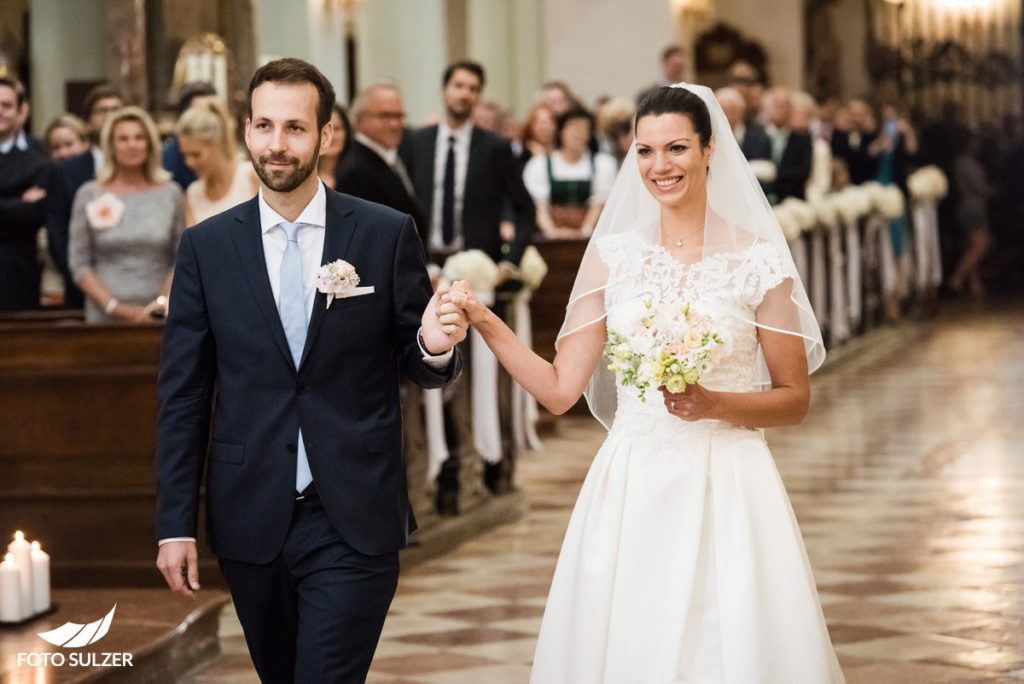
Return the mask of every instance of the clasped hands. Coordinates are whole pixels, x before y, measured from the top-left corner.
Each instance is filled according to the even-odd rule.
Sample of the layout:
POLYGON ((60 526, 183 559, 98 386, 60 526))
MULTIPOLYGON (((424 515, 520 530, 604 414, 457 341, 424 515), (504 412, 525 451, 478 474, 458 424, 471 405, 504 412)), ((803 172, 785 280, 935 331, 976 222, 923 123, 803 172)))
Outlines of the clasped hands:
POLYGON ((450 300, 449 293, 451 288, 442 287, 436 290, 424 311, 421 320, 422 340, 427 352, 436 355, 445 353, 466 338, 469 323, 462 309, 450 300))

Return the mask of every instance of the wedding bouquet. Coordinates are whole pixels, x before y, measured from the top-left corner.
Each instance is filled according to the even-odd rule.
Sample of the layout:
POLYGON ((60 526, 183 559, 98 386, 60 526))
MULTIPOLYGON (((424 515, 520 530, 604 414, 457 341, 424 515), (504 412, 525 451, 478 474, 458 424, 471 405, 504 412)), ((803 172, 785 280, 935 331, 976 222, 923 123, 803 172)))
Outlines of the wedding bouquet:
POLYGON ((713 323, 708 317, 698 314, 689 304, 673 307, 657 307, 649 299, 639 303, 632 320, 623 330, 608 328, 608 337, 605 353, 610 362, 607 368, 617 374, 623 385, 635 388, 641 401, 645 401, 647 389, 665 387, 672 393, 682 393, 689 384, 696 384, 704 373, 714 366, 721 354, 723 339, 713 328, 713 323))
POLYGON ((458 280, 465 280, 472 291, 478 295, 482 292, 493 292, 494 286, 498 276, 498 268, 491 258, 482 250, 472 249, 459 252, 447 258, 442 268, 442 275, 449 282, 454 282, 458 280))
POLYGON ((531 245, 525 250, 520 262, 519 271, 519 275, 525 287, 531 290, 536 290, 540 285, 548 273, 548 268, 547 264, 536 248, 531 245))

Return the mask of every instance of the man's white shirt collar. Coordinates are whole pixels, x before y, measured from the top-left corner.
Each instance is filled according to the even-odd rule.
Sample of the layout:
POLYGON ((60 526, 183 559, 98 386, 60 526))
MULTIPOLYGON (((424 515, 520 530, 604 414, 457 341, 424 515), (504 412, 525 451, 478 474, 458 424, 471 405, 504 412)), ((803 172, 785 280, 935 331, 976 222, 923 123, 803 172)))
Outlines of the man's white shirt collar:
POLYGON ((11 136, 10 138, 0 143, 0 154, 6 154, 10 152, 15 147, 17 140, 17 136, 11 136))
POLYGON ((367 146, 377 154, 390 166, 395 166, 398 154, 397 149, 390 149, 385 148, 361 132, 356 132, 355 137, 357 141, 367 146))
MULTIPOLYGON (((297 218, 294 223, 310 226, 326 227, 326 194, 323 183, 319 182, 316 193, 297 218)), ((264 234, 280 224, 288 222, 266 202, 261 187, 258 193, 258 203, 260 215, 261 230, 264 234)))
POLYGON ((453 129, 444 120, 439 123, 439 138, 446 141, 450 137, 454 136, 457 144, 468 144, 472 134, 473 128, 472 122, 468 121, 457 129, 453 129))

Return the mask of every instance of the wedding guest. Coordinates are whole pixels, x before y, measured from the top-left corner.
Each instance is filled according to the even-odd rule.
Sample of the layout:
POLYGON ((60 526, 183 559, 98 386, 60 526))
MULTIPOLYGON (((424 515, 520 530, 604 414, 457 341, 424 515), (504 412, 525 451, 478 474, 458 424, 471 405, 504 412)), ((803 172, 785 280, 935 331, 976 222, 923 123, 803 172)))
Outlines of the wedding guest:
POLYGON ((108 118, 100 135, 105 162, 95 180, 85 183, 75 196, 70 227, 69 265, 76 281, 86 295, 86 322, 116 321, 143 322, 164 314, 178 244, 185 227, 182 191, 161 166, 159 140, 155 124, 145 111, 137 107, 124 107, 108 118))
POLYGON ((505 120, 505 114, 501 107, 497 102, 488 100, 483 100, 475 106, 471 117, 473 124, 477 128, 495 133, 501 135, 504 128, 505 120))
POLYGON ((63 161, 54 167, 51 175, 46 206, 46 223, 48 246, 54 262, 60 270, 65 283, 64 307, 80 309, 83 305, 83 295, 71 275, 69 267, 69 226, 73 202, 80 187, 95 177, 104 164, 104 155, 99 143, 99 136, 107 118, 124 105, 124 97, 116 87, 107 82, 96 86, 87 93, 83 101, 90 133, 90 147, 88 151, 63 161))
POLYGON ((876 119, 870 105, 864 99, 854 98, 849 101, 845 109, 848 116, 848 130, 839 130, 839 125, 832 135, 831 146, 833 155, 842 158, 847 162, 853 183, 860 184, 874 179, 877 172, 877 157, 871 153, 872 144, 878 135, 876 119))
POLYGON ((656 82, 638 94, 636 99, 637 103, 646 95, 663 86, 676 84, 687 80, 688 65, 689 61, 686 51, 680 46, 673 43, 662 50, 660 58, 661 78, 656 82))
POLYGON ((186 165, 198 178, 187 187, 185 194, 185 222, 188 227, 196 224, 252 198, 258 190, 258 180, 251 164, 238 156, 234 122, 220 103, 212 98, 204 99, 180 116, 176 129, 178 144, 186 165))
POLYGON ((907 188, 907 176, 910 164, 915 160, 919 149, 918 138, 913 127, 896 104, 887 104, 882 109, 882 124, 878 134, 869 147, 869 152, 875 160, 875 179, 884 185, 897 184, 906 194, 907 188))
MULTIPOLYGON (((171 135, 165 141, 162 153, 163 167, 171 173, 172 178, 183 190, 196 180, 197 176, 185 159, 176 135, 171 135)), ((211 82, 191 82, 182 86, 179 93, 177 105, 177 113, 179 118, 191 108, 207 100, 217 99, 217 91, 211 82)))
POLYGON ((89 150, 90 144, 89 130, 87 125, 82 119, 72 114, 66 113, 57 117, 47 126, 43 138, 44 149, 49 158, 53 161, 59 161, 79 156, 89 150))
POLYGON ((523 167, 533 156, 545 156, 554 149, 556 141, 557 119, 553 109, 544 103, 540 103, 532 107, 517 138, 519 145, 518 159, 523 167))
POLYGON ((540 93, 540 101, 548 105, 554 113, 556 117, 560 116, 573 109, 582 107, 579 100, 572 91, 567 84, 561 81, 548 81, 542 85, 540 93))
POLYGON ((794 92, 792 96, 792 106, 791 127, 793 131, 807 134, 811 139, 812 157, 810 174, 805 185, 805 196, 809 199, 822 197, 830 191, 832 176, 832 154, 830 144, 822 139, 811 135, 813 124, 817 119, 818 107, 812 96, 805 92, 794 92))
POLYGON ((716 91, 716 98, 725 113, 738 144, 746 159, 751 162, 756 175, 763 184, 774 180, 776 171, 775 165, 771 160, 772 144, 770 139, 762 126, 754 120, 745 120, 746 102, 738 89, 731 87, 724 87, 716 91))
POLYGON ((980 271, 981 263, 992 244, 987 205, 994 193, 986 178, 984 168, 977 156, 980 142, 978 136, 972 132, 957 141, 959 151, 953 163, 954 174, 952 179, 957 191, 957 218, 963 241, 966 245, 949 280, 949 288, 955 293, 963 292, 966 286, 974 298, 984 297, 985 290, 980 271))
POLYGON ((318 161, 318 175, 327 187, 333 189, 337 188, 337 176, 340 162, 344 157, 349 148, 352 137, 352 130, 347 111, 342 105, 335 103, 333 107, 330 121, 333 133, 333 137, 331 145, 327 152, 321 155, 318 161))
POLYGON ((418 207, 415 190, 407 170, 398 153, 398 148, 403 137, 406 115, 401 91, 392 84, 378 83, 369 86, 359 93, 352 104, 351 111, 355 132, 351 148, 340 165, 337 176, 337 191, 384 205, 413 217, 421 240, 427 245, 427 224, 418 207))
POLYGON ((21 99, 21 104, 18 110, 17 123, 18 131, 15 144, 19 149, 26 150, 30 150, 45 154, 42 142, 28 131, 29 122, 31 111, 31 107, 27 92, 22 82, 17 79, 12 79, 18 94, 21 99))
POLYGON ((0 310, 21 310, 38 308, 40 301, 40 270, 37 258, 37 234, 44 221, 48 163, 44 155, 28 146, 24 149, 17 147, 19 111, 23 102, 14 80, 0 77, 0 310))
POLYGON ((633 137, 632 126, 635 110, 633 103, 628 100, 620 98, 611 98, 599 107, 596 114, 598 150, 611 155, 620 165, 630 148, 633 137))
POLYGON ((770 201, 778 202, 788 197, 804 199, 806 185, 811 173, 813 154, 809 133, 792 129, 792 95, 789 89, 779 87, 772 90, 767 96, 766 108, 768 123, 766 130, 772 142, 772 150, 771 157, 777 168, 777 175, 772 187, 770 201))
POLYGON ((547 238, 571 238, 588 237, 593 230, 613 184, 617 171, 616 160, 607 154, 590 152, 589 145, 594 126, 593 116, 586 110, 578 108, 567 112, 558 119, 556 131, 556 149, 548 154, 531 158, 524 169, 523 178, 537 208, 537 225, 547 238))
POLYGON ((728 70, 729 85, 737 90, 743 98, 746 106, 743 119, 748 123, 755 122, 764 123, 760 121, 765 93, 765 78, 763 72, 748 61, 740 59, 735 61, 728 70))

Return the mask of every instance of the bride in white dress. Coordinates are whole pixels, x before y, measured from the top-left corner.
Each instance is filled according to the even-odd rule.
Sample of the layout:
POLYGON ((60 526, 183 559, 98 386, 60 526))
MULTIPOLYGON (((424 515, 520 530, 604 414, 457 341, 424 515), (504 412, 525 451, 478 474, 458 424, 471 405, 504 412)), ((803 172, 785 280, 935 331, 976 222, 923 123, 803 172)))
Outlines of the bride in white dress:
POLYGON ((635 141, 585 255, 572 293, 553 364, 534 354, 459 282, 447 297, 461 307, 510 374, 552 412, 563 413, 585 393, 593 413, 610 431, 584 482, 563 543, 538 640, 531 679, 536 684, 619 684, 704 683, 829 684, 844 682, 823 617, 798 525, 760 428, 799 423, 809 407, 809 375, 825 357, 820 334, 779 226, 711 91, 703 86, 661 87, 638 105, 635 141), (689 303, 712 320, 725 341, 722 358, 684 393, 652 392, 641 402, 633 388, 618 386, 601 358, 609 328, 626 328, 640 301, 666 305, 689 303))

